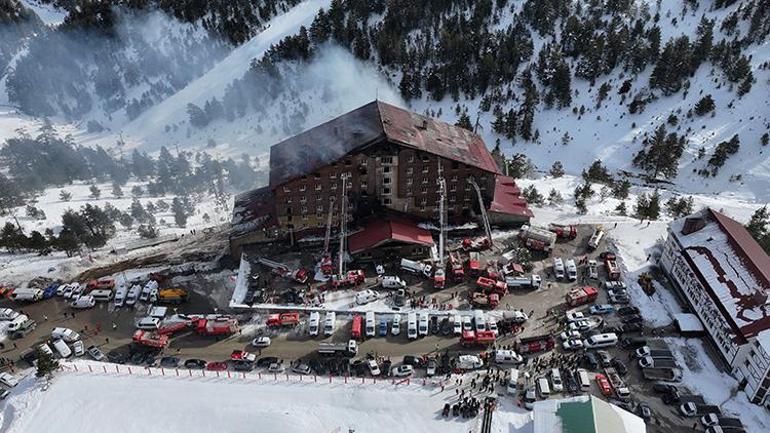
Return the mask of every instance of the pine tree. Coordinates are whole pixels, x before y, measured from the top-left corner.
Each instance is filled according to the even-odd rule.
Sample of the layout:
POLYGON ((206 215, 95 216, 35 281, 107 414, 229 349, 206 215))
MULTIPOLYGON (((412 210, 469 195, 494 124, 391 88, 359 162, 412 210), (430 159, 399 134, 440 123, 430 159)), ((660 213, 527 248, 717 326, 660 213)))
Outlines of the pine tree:
POLYGON ((684 137, 678 137, 676 133, 671 133, 667 135, 665 125, 661 124, 656 130, 651 140, 646 140, 645 147, 636 154, 633 160, 634 165, 645 170, 652 179, 656 179, 661 175, 665 178, 672 178, 676 176, 678 169, 678 162, 684 151, 685 145, 685 141, 684 137))
POLYGON ((140 237, 144 239, 153 239, 159 237, 159 230, 155 228, 152 224, 142 224, 137 228, 137 232, 140 237))
POLYGON ((112 193, 113 197, 118 198, 120 198, 124 196, 123 191, 120 184, 116 182, 113 182, 112 187, 112 193))
POLYGON ((40 378, 48 376, 52 373, 58 369, 59 365, 58 360, 54 359, 48 352, 38 349, 37 354, 36 377, 40 378))
POLYGON ((552 188, 549 193, 548 200, 549 204, 552 205, 558 205, 562 203, 563 201, 562 195, 554 188, 552 188))
POLYGON ((657 220, 660 215, 660 196, 658 191, 656 188, 650 196, 649 200, 649 204, 646 213, 647 218, 651 220, 657 220))
POLYGON ((64 202, 67 202, 71 200, 72 196, 73 195, 69 192, 65 190, 60 190, 59 197, 60 200, 64 202))
POLYGON ((101 190, 94 184, 92 184, 89 189, 90 191, 90 197, 94 199, 99 199, 101 195, 101 190))
POLYGON ((22 194, 19 187, 10 179, 1 173, 0 174, 0 215, 3 215, 11 209, 22 204, 23 200, 22 194))
POLYGON ((177 197, 175 197, 172 202, 171 209, 174 216, 175 223, 180 227, 185 227, 187 222, 188 215, 184 205, 182 201, 177 197))
POLYGON ((702 116, 714 110, 715 108, 715 103, 713 99, 710 94, 700 99, 696 104, 694 108, 694 112, 699 116, 702 116))
POLYGON ((33 231, 30 235, 27 247, 32 250, 37 251, 40 255, 44 254, 49 247, 47 239, 38 231, 33 231))
POLYGON ((738 135, 736 134, 728 141, 724 141, 718 144, 713 154, 707 163, 711 170, 712 175, 716 175, 718 171, 724 164, 728 158, 739 151, 740 147, 740 140, 738 135))
POLYGON ((625 201, 622 201, 616 206, 615 211, 621 216, 627 216, 627 210, 625 201))
POLYGON ((551 176, 555 178, 559 178, 563 176, 565 173, 565 171, 561 162, 561 161, 556 160, 553 164, 549 172, 551 176))
POLYGON ((631 184, 627 179, 623 179, 613 183, 612 188, 612 193, 613 197, 619 199, 623 200, 628 198, 630 190, 631 184))
POLYGON ((473 130, 473 128, 470 117, 468 116, 467 112, 463 111, 455 124, 455 126, 457 126, 465 129, 471 131, 473 130))
POLYGON ((749 222, 746 226, 747 231, 751 234, 753 238, 759 241, 769 235, 768 226, 770 223, 770 212, 768 209, 767 204, 754 212, 749 222))
POLYGON ((138 185, 132 186, 131 193, 133 197, 138 197, 142 196, 144 192, 142 187, 138 185))

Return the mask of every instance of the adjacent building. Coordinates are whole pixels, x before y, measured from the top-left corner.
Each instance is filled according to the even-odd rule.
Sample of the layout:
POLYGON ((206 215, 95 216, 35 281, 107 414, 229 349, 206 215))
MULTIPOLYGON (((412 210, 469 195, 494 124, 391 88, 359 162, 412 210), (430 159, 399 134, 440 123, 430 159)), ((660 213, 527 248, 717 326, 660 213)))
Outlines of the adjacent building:
POLYGON ((660 264, 691 309, 700 319, 710 340, 723 360, 753 403, 763 405, 769 404, 768 393, 770 386, 770 303, 767 298, 770 291, 770 258, 740 223, 713 209, 705 209, 695 214, 675 221, 670 224, 660 264))
POLYGON ((533 433, 646 433, 646 425, 643 419, 634 414, 594 396, 580 396, 562 399, 552 399, 536 402, 533 409, 533 433))
MULTIPOLYGON (((399 231, 421 236, 411 228, 405 231, 405 224, 415 227, 418 222, 437 221, 440 192, 437 180, 441 175, 446 181, 446 215, 449 223, 463 223, 477 219, 482 205, 487 210, 492 224, 505 225, 526 223, 532 215, 513 180, 504 176, 480 136, 468 130, 413 113, 380 101, 375 101, 274 145, 270 151, 270 172, 267 186, 236 197, 231 238, 231 251, 236 258, 244 244, 282 239, 293 241, 303 238, 324 236, 327 226, 339 227, 344 187, 351 234, 358 230, 373 230, 381 234, 388 230, 371 223, 372 219, 385 223, 392 216, 399 221, 393 224, 399 231)), ((418 248, 427 246, 425 240, 405 236, 401 240, 418 248)), ((367 241, 374 236, 357 236, 367 241)), ((377 244, 376 240, 356 244, 377 244)))

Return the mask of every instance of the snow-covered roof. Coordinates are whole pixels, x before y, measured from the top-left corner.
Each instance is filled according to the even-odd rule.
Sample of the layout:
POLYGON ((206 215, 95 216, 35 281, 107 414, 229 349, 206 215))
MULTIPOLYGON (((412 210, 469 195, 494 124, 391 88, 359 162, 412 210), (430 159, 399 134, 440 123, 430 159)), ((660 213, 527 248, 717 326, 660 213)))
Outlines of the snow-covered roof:
POLYGON ((689 313, 679 313, 674 315, 676 321, 681 332, 701 332, 706 331, 697 315, 689 313))
POLYGON ((682 248, 683 255, 693 268, 700 281, 723 314, 734 327, 737 338, 752 337, 761 331, 770 328, 770 304, 768 300, 768 282, 763 271, 756 271, 770 259, 763 251, 757 252, 753 246, 747 244, 755 241, 741 232, 740 224, 717 212, 710 209, 705 209, 694 217, 703 219, 695 229, 687 234, 682 231, 685 225, 693 221, 692 217, 681 218, 671 223, 670 230, 676 237, 682 248), (746 251, 753 251, 750 256, 746 251), (757 257, 760 253, 763 257, 757 257))
POLYGON ((594 396, 578 396, 564 399, 551 399, 534 403, 533 411, 534 425, 534 433, 646 433, 645 422, 639 417, 619 407, 604 401, 594 396))

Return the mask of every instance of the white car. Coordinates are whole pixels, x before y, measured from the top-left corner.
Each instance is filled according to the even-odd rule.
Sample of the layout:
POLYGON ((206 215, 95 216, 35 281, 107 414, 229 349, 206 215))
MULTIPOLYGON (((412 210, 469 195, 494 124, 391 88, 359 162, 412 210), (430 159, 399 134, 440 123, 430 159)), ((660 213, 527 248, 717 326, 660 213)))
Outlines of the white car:
POLYGON ((127 291, 126 287, 123 285, 119 285, 116 290, 114 297, 114 303, 115 307, 122 307, 124 304, 126 299, 127 291))
POLYGON ((488 330, 493 332, 495 336, 498 336, 498 328, 496 322, 492 321, 489 321, 488 326, 488 330))
POLYGON ((0 373, 0 383, 1 383, 6 386, 11 388, 16 386, 19 383, 17 379, 12 375, 8 373, 4 372, 0 373))
POLYGON ((596 260, 590 260, 589 259, 587 268, 588 278, 591 279, 598 279, 598 266, 596 260))
POLYGON ((572 331, 565 331, 560 334, 560 338, 562 341, 566 341, 571 339, 582 338, 582 336, 580 332, 575 330, 570 330, 572 331))
POLYGON ((573 322, 569 324, 569 330, 586 331, 587 331, 596 327, 596 323, 586 320, 578 320, 580 321, 573 322))
POLYGON ((457 359, 456 368, 463 370, 474 370, 483 367, 483 362, 478 356, 472 355, 460 355, 457 359))
POLYGON ((585 319, 587 317, 582 312, 572 311, 568 311, 567 313, 566 311, 566 316, 567 322, 574 322, 585 319))
MULTIPOLYGON (((75 287, 73 285, 69 285, 65 287, 65 288, 62 295, 65 299, 68 299, 72 297, 73 293, 75 287)), ((79 285, 76 286, 79 287, 79 285)))
POLYGON ((357 305, 363 305, 378 299, 378 293, 372 290, 365 290, 356 294, 355 301, 357 305))
POLYGON ((21 314, 17 316, 6 326, 7 331, 15 331, 20 329, 23 324, 29 320, 28 316, 24 314, 21 314))
POLYGON ((514 310, 514 311, 504 313, 504 319, 510 320, 514 323, 518 324, 522 324, 528 320, 528 315, 521 311, 514 310))
POLYGON ((68 343, 72 343, 80 339, 79 334, 75 331, 71 329, 63 327, 57 327, 52 330, 51 335, 51 339, 61 339, 68 343))
POLYGON ((155 317, 144 317, 137 322, 136 327, 138 329, 145 330, 149 330, 151 331, 159 329, 161 320, 155 317))
POLYGON ((91 308, 95 306, 96 302, 94 297, 90 295, 84 295, 76 298, 71 304, 71 308, 80 309, 86 309, 91 308))
POLYGON ((381 373, 380 369, 376 361, 372 359, 367 360, 367 364, 369 371, 372 376, 379 376, 381 373))
POLYGON ((272 363, 268 368, 268 372, 275 373, 281 373, 285 372, 285 368, 283 364, 281 363, 272 363))
POLYGON ((462 330, 465 331, 469 331, 473 330, 472 321, 472 319, 470 315, 464 315, 462 319, 462 330))
POLYGON ((264 348, 269 347, 271 344, 271 338, 266 336, 262 336, 256 338, 252 340, 251 344, 253 347, 264 348))
POLYGON ((13 320, 21 314, 17 312, 10 308, 3 308, 1 309, 0 310, 0 320, 5 321, 13 320))
POLYGON ((79 340, 74 342, 72 348, 75 356, 81 356, 85 353, 85 349, 84 345, 82 341, 79 340))
POLYGON ((458 336, 462 334, 462 316, 458 315, 454 315, 452 319, 453 325, 453 334, 458 336))
POLYGON ((400 334, 400 328, 401 318, 400 314, 394 314, 393 319, 391 326, 391 335, 392 335, 396 336, 400 334))
POLYGON ((404 377, 408 377, 412 375, 414 371, 413 367, 410 365, 408 365, 404 364, 406 365, 401 365, 393 368, 391 372, 391 376, 403 378, 404 377))
POLYGON ((126 305, 130 306, 135 304, 138 298, 141 291, 141 287, 137 285, 133 285, 129 290, 126 296, 125 302, 125 306, 126 305))
POLYGON ((564 350, 579 350, 583 348, 584 346, 583 341, 579 338, 572 338, 568 340, 563 342, 562 346, 564 350))

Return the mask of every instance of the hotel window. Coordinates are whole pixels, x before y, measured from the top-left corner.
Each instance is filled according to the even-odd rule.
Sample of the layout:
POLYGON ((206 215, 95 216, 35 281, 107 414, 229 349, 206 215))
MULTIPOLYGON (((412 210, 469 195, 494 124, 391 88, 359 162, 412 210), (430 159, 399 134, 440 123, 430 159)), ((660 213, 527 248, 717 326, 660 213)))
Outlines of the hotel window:
POLYGON ((292 198, 291 196, 287 196, 286 199, 286 203, 292 203, 292 198))
POLYGON ((422 182, 420 183, 424 184, 427 184, 428 183, 428 179, 429 178, 425 177, 423 179, 422 177, 422 182))
POLYGON ((413 179, 411 178, 407 178, 406 182, 406 186, 407 184, 408 186, 413 184, 413 179))
POLYGON ((406 190, 406 194, 407 196, 411 196, 412 194, 412 190, 411 188, 407 188, 406 190))
POLYGON ((471 190, 471 186, 470 184, 466 184, 465 187, 465 191, 469 191, 471 190))
POLYGON ((315 190, 317 191, 321 191, 322 189, 322 185, 319 183, 315 185, 315 190))
POLYGON ((360 164, 362 166, 366 167, 368 163, 368 159, 365 157, 361 159, 360 164))
POLYGON ((427 194, 428 190, 428 188, 424 186, 422 187, 421 188, 421 193, 423 194, 427 194))
POLYGON ((408 175, 412 175, 413 173, 413 169, 412 167, 408 167, 406 170, 406 174, 408 175))
POLYGON ((316 209, 316 211, 318 214, 322 214, 323 212, 323 205, 318 205, 316 209))
POLYGON ((393 157, 391 156, 384 156, 382 157, 381 158, 381 163, 384 164, 393 164, 393 157))
POLYGON ((302 203, 306 203, 307 200, 305 196, 303 196, 300 198, 300 202, 302 203))
POLYGON ((383 199, 383 204, 386 205, 390 205, 392 204, 392 200, 391 199, 386 197, 386 198, 383 199))
POLYGON ((391 171, 391 167, 389 166, 383 166, 383 173, 390 173, 391 171))
POLYGON ((391 193, 391 188, 389 187, 384 187, 383 190, 383 194, 386 195, 390 195, 391 193))
POLYGON ((304 192, 306 190, 306 186, 303 184, 304 185, 300 185, 299 190, 299 191, 304 192))
POLYGON ((455 176, 452 176, 450 180, 452 181, 450 182, 457 182, 458 180, 458 176, 454 175, 455 176))
POLYGON ((426 165, 423 165, 422 169, 422 173, 428 173, 429 169, 430 168, 426 165))
POLYGON ((384 178, 383 179, 383 184, 387 185, 391 184, 392 180, 390 177, 386 177, 384 178))
POLYGON ((429 157, 427 155, 423 155, 421 158, 422 162, 426 162, 425 163, 429 162, 429 157))
POLYGON ((285 193, 289 193, 291 192, 291 188, 287 187, 289 186, 285 186, 284 185, 283 190, 285 193))
POLYGON ((408 157, 408 161, 409 163, 413 163, 414 161, 414 155, 412 154, 411 153, 408 157))
POLYGON ((337 190, 337 186, 338 187, 336 182, 334 183, 332 183, 330 188, 332 189, 330 190, 337 190))
POLYGON ((366 180, 365 180, 361 182, 360 188, 365 190, 368 186, 368 184, 366 180))
POLYGON ((302 214, 306 214, 307 212, 307 208, 306 206, 302 206, 301 208, 301 212, 302 214))
POLYGON ((329 177, 332 181, 333 180, 337 178, 337 176, 336 172, 331 172, 333 173, 330 173, 329 177))
POLYGON ((319 179, 321 178, 321 174, 319 173, 314 173, 314 177, 315 179, 319 179))
POLYGON ((449 200, 450 203, 455 203, 456 201, 456 197, 454 195, 450 195, 449 200))
POLYGON ((459 168, 459 163, 456 161, 452 161, 452 170, 458 170, 459 168))
POLYGON ((455 184, 451 184, 449 190, 452 191, 456 191, 457 189, 457 185, 455 184))

